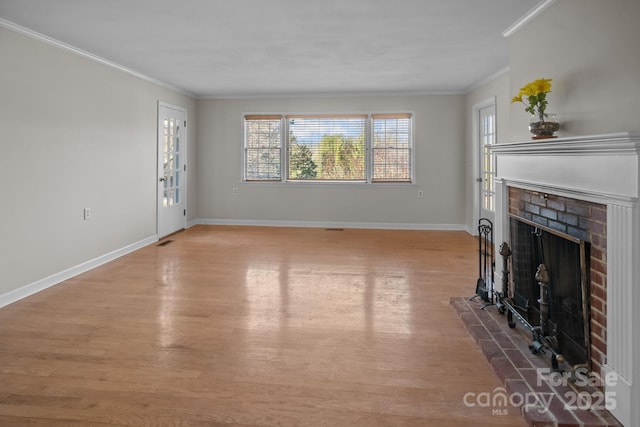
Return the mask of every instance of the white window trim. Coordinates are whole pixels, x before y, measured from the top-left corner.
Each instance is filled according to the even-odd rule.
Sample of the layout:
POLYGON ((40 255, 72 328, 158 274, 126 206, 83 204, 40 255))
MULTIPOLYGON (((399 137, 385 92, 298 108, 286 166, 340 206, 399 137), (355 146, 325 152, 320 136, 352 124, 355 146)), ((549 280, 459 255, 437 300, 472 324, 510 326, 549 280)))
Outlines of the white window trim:
POLYGON ((240 147, 242 160, 241 179, 241 184, 263 186, 325 186, 346 188, 350 187, 359 188, 366 186, 395 188, 400 187, 417 187, 416 174, 416 161, 415 112, 411 110, 381 110, 383 111, 315 112, 242 112, 240 121, 242 140, 240 147), (358 181, 318 180, 291 180, 287 179, 289 165, 288 160, 288 148, 286 138, 289 126, 285 117, 290 115, 317 115, 367 115, 365 130, 365 157, 366 180, 358 181), (373 123, 372 116, 378 114, 411 114, 411 152, 410 157, 411 173, 410 182, 373 182, 373 151, 372 147, 373 123), (245 116, 253 115, 282 115, 281 137, 281 176, 279 181, 273 180, 269 181, 251 180, 246 180, 245 130, 245 116))

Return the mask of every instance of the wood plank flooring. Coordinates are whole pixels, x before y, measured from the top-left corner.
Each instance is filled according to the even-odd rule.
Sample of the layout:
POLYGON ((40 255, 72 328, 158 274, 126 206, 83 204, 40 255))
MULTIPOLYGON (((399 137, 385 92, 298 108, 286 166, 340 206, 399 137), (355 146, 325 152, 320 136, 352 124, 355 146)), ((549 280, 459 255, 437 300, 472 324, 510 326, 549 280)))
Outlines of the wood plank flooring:
POLYGON ((463 232, 198 226, 169 237, 173 241, 163 246, 152 245, 0 310, 0 426, 524 426, 520 414, 492 415, 491 408, 464 405, 464 394, 491 392, 501 384, 449 304, 449 297, 473 294, 477 273, 477 240, 463 232))

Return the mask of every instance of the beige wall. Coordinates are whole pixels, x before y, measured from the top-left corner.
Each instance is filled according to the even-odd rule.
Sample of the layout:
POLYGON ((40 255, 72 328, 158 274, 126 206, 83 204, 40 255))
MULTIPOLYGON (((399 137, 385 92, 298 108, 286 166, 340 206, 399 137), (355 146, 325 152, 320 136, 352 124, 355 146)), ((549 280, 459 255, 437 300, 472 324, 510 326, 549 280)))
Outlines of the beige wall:
POLYGON ((198 102, 198 183, 199 218, 219 222, 277 221, 283 223, 338 223, 345 226, 376 224, 429 228, 443 228, 460 227, 464 222, 464 129, 464 96, 441 96, 375 97, 208 100, 198 102), (279 112, 366 112, 370 111, 412 111, 415 115, 416 184, 399 186, 323 184, 242 184, 242 113, 279 112), (424 198, 417 198, 418 189, 424 191, 424 198), (233 187, 239 188, 239 195, 233 195, 233 187))
MULTIPOLYGON (((0 53, 2 74, 0 80, 1 167, 2 197, 0 213, 0 296, 21 287, 153 236, 156 232, 156 159, 157 100, 186 107, 192 115, 189 139, 195 144, 195 101, 188 97, 80 56, 4 28, 0 28, 0 53), (93 220, 83 221, 83 207, 92 208, 93 220)), ((189 195, 189 211, 195 211, 195 197, 189 195)), ((191 179, 188 189, 195 191, 195 185, 191 179)), ((195 150, 189 150, 190 158, 195 157, 195 150)))
MULTIPOLYGON (((532 80, 543 77, 553 79, 553 86, 548 111, 557 113, 561 122, 561 136, 570 136, 640 130, 640 57, 638 44, 640 40, 640 2, 636 0, 559 0, 510 38, 510 95, 515 95, 520 87, 532 80)), ((529 118, 520 104, 514 104, 511 108, 510 130, 505 140, 517 140, 529 137, 527 126, 529 118)))

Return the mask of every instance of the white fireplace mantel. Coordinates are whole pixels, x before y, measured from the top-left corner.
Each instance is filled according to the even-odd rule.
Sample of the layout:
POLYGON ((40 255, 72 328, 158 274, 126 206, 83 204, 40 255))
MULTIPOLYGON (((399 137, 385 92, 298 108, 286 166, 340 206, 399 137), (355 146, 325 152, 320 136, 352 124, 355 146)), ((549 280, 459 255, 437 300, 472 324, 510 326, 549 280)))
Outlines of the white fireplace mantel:
MULTIPOLYGON (((499 143, 490 147, 496 158, 496 204, 495 235, 497 244, 509 240, 508 190, 510 186, 603 204, 607 206, 607 355, 603 363, 604 371, 618 378, 617 385, 605 385, 605 391, 613 394, 616 406, 610 410, 625 426, 640 426, 640 325, 640 132, 621 133, 528 141, 499 143)), ((501 281, 501 266, 496 266, 497 284, 501 281)))

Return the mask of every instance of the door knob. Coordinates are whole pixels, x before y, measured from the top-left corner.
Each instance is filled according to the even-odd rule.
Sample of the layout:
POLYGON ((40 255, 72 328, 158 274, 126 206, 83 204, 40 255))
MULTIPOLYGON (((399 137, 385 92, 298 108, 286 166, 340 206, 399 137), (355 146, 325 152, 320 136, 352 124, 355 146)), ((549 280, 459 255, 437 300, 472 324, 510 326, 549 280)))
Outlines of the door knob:
POLYGON ((167 179, 165 177, 161 177, 159 180, 161 182, 163 182, 167 179))

